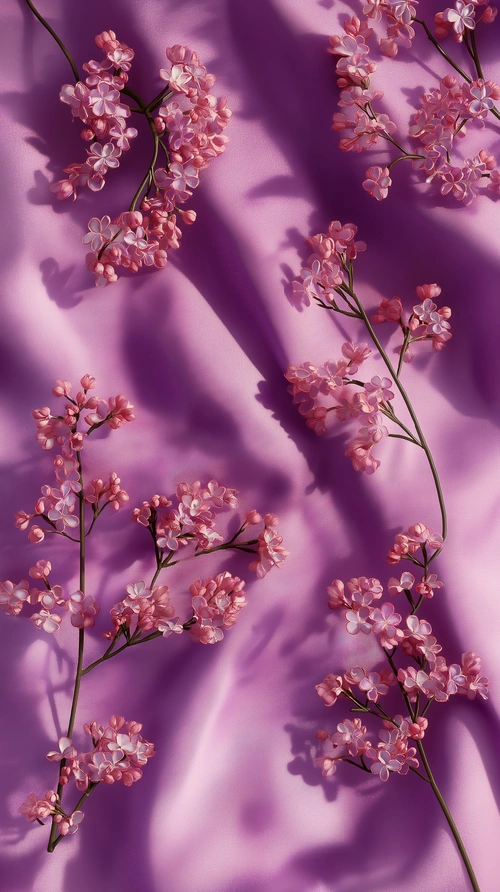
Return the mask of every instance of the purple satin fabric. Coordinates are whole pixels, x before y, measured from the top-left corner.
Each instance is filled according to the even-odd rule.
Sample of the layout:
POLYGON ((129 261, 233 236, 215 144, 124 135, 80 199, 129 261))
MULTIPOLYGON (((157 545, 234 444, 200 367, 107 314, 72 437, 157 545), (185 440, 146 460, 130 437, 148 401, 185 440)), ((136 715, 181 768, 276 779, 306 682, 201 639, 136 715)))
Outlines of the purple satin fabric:
MULTIPOLYGON (((84 145, 57 93, 72 75, 62 54, 22 2, 4 8, 0 36, 4 78, 1 100, 3 147, 2 331, 2 579, 20 580, 39 557, 51 558, 54 580, 70 591, 78 587, 76 555, 66 542, 31 546, 11 522, 17 509, 31 510, 41 485, 52 481, 52 453, 41 453, 33 438, 31 409, 54 402, 49 390, 58 377, 77 382, 86 371, 96 376, 102 396, 124 392, 137 408, 136 422, 100 436, 83 453, 89 478, 117 471, 132 500, 127 507, 103 518, 89 542, 88 586, 103 608, 86 646, 89 660, 102 654, 107 612, 129 582, 150 578, 154 566, 146 532, 130 522, 130 509, 156 492, 172 493, 178 481, 215 479, 240 491, 241 509, 277 512, 290 556, 284 567, 257 583, 243 555, 188 564, 166 581, 181 599, 193 579, 228 569, 248 580, 249 605, 221 645, 197 646, 185 636, 154 641, 112 661, 83 679, 74 744, 83 748, 82 723, 119 713, 143 723, 143 733, 158 749, 139 784, 98 789, 88 802, 80 832, 47 855, 46 832, 16 815, 18 807, 32 789, 40 794, 55 785, 56 768, 44 759, 67 724, 78 634, 67 622, 55 637, 37 631, 27 617, 1 617, 2 702, 1 888, 7 892, 82 892, 91 888, 143 892, 399 892, 456 892, 470 888, 454 843, 431 789, 416 776, 393 777, 384 785, 344 764, 331 781, 322 778, 310 755, 316 728, 332 728, 350 713, 340 704, 327 711, 313 689, 328 673, 378 662, 375 644, 347 636, 342 619, 329 614, 325 589, 333 578, 393 575, 385 557, 396 533, 420 520, 439 530, 438 505, 424 454, 400 440, 384 441, 376 451, 383 465, 371 479, 354 472, 345 454, 345 428, 323 439, 306 428, 286 392, 286 364, 339 358, 343 339, 366 340, 362 326, 312 308, 299 314, 286 297, 307 253, 302 240, 335 219, 354 222, 369 248, 357 262, 357 287, 367 307, 396 294, 411 308, 417 284, 437 281, 452 312, 453 339, 443 352, 419 357, 403 374, 441 473, 450 519, 450 534, 436 570, 446 586, 424 609, 450 664, 470 649, 481 655, 492 690, 488 704, 459 698, 429 711, 428 757, 475 866, 482 892, 498 890, 500 665, 498 655, 498 281, 499 275, 498 202, 483 196, 469 210, 412 181, 403 165, 395 168, 389 199, 378 204, 360 187, 366 168, 386 157, 384 153, 342 154, 330 127, 338 96, 327 38, 358 3, 240 0, 89 0, 78 4, 40 0, 40 9, 71 50, 78 64, 97 55, 93 35, 110 27, 136 51, 129 84, 148 100, 158 91, 165 46, 183 42, 197 50, 233 109, 227 152, 206 171, 191 203, 199 216, 166 270, 127 275, 108 289, 94 289, 81 241, 89 218, 124 211, 150 158, 147 127, 101 193, 60 204, 48 190, 67 164, 84 158, 84 145)), ((420 92, 434 87, 447 69, 420 33, 412 50, 382 64, 372 83, 385 91, 384 107, 404 133, 420 92)), ((499 80, 498 23, 480 33, 480 50, 488 75, 499 80)), ((495 126, 489 124, 478 144, 495 149, 495 126)), ((438 7, 426 2, 420 9, 429 22, 438 7)), ((376 358, 365 369, 384 373, 376 358)), ((378 329, 386 345, 391 326, 378 329)))

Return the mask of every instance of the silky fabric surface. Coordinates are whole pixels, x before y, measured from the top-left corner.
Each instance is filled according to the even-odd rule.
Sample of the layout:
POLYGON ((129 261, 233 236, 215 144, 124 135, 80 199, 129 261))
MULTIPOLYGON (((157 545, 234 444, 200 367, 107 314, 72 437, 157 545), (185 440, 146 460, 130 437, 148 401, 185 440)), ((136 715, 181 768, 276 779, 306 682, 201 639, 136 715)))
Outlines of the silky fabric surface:
MULTIPOLYGON (((438 465, 449 514, 449 537, 435 568, 445 585, 423 609, 450 664, 470 649, 480 655, 492 689, 488 703, 457 697, 431 708, 425 749, 469 852, 482 892, 498 891, 500 662, 498 652, 498 350, 499 203, 488 194, 467 209, 412 176, 409 165, 396 166, 388 200, 376 203, 361 187, 366 168, 389 157, 382 149, 362 155, 341 153, 330 123, 339 98, 327 39, 360 4, 295 0, 87 0, 83 4, 40 0, 40 8, 80 65, 98 54, 93 35, 110 28, 136 52, 128 82, 147 102, 160 89, 165 46, 185 43, 196 50, 233 108, 227 151, 208 168, 190 204, 199 215, 165 270, 127 274, 107 289, 94 289, 82 242, 89 218, 125 210, 149 162, 151 135, 143 120, 133 122, 141 132, 102 192, 59 203, 48 190, 67 164, 86 157, 79 125, 58 98, 61 85, 73 82, 67 60, 24 3, 12 1, 2 9, 2 188, 1 469, 2 579, 20 580, 42 556, 52 560, 54 578, 68 593, 78 588, 77 548, 59 539, 34 546, 11 523, 14 512, 32 507, 42 484, 53 482, 52 453, 42 453, 33 437, 32 408, 57 403, 49 391, 56 380, 94 374, 103 397, 123 392, 136 406, 136 422, 98 435, 83 451, 86 478, 118 472, 131 502, 117 513, 104 514, 89 540, 87 588, 101 603, 101 615, 86 636, 86 663, 102 654, 109 609, 130 582, 150 579, 155 565, 148 533, 130 522, 130 509, 157 492, 172 494, 178 482, 214 479, 239 491, 241 516, 250 508, 278 513, 289 559, 260 582, 247 568, 249 555, 210 557, 160 577, 183 606, 190 582, 227 569, 247 580, 248 605, 220 645, 198 646, 186 635, 157 640, 114 659, 83 679, 74 735, 76 748, 84 748, 83 723, 117 714, 139 721, 158 752, 137 785, 99 788, 86 804, 80 832, 47 855, 47 831, 16 815, 27 794, 55 787, 57 768, 44 757, 67 727, 78 638, 67 617, 56 636, 40 633, 26 615, 0 617, 2 694, 1 879, 2 892, 82 892, 105 889, 132 892, 320 892, 459 892, 470 888, 456 846, 431 788, 416 776, 391 776, 386 785, 344 764, 327 780, 312 763, 316 729, 333 727, 350 713, 341 702, 328 711, 313 689, 328 673, 382 665, 374 642, 348 636, 342 617, 327 610, 326 586, 335 578, 394 575, 385 558, 397 532, 420 520, 439 532, 439 509, 425 454, 402 440, 386 440, 374 450, 383 464, 371 478, 355 472, 344 452, 349 434, 341 424, 323 439, 307 428, 286 393, 286 365, 338 359, 343 340, 367 341, 362 324, 311 307, 299 313, 290 300, 290 283, 308 255, 303 240, 335 220, 354 222, 369 248, 356 262, 357 291, 372 313, 380 298, 398 295, 410 309, 417 284, 436 282, 442 286, 441 302, 451 307, 453 339, 440 354, 422 350, 403 377, 438 465)), ((382 105, 404 135, 420 94, 450 70, 419 31, 412 49, 382 63, 371 84, 386 91, 382 105)), ((499 79, 499 21, 477 34, 487 76, 499 79)), ((499 150, 493 118, 478 143, 499 150)), ((392 354, 398 338, 387 324, 377 330, 392 354)), ((376 355, 366 363, 367 377, 385 372, 376 355)), ((438 6, 423 2, 418 11, 430 23, 438 6)))

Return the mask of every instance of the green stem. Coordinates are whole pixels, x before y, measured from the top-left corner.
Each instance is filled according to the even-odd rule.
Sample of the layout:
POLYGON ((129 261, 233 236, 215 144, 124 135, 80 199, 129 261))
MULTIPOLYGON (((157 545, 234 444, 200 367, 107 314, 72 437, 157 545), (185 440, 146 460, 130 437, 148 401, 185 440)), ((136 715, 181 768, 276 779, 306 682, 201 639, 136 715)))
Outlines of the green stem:
POLYGON ((405 354, 408 347, 409 342, 411 335, 409 326, 406 330, 402 347, 400 352, 398 364, 397 369, 397 377, 399 378, 402 368, 405 354))
MULTIPOLYGON (((153 119, 140 100, 141 109, 146 114, 146 118, 153 135, 154 144, 152 158, 145 174, 134 195, 129 207, 129 211, 134 211, 136 207, 141 194, 145 188, 154 178, 154 166, 157 160, 160 141, 153 119)), ((98 253, 98 259, 100 259, 106 248, 114 242, 123 230, 120 228, 110 241, 104 244, 98 253)), ((140 101, 138 96, 135 101, 140 101)))
POLYGON ((59 46, 67 59, 70 65, 76 82, 80 81, 78 69, 71 55, 59 37, 38 11, 30 0, 25 0, 28 6, 35 16, 43 26, 50 34, 59 46))
POLYGON ((424 21, 416 18, 412 20, 423 27, 428 38, 438 51, 447 61, 469 84, 472 80, 454 61, 443 49, 434 36, 424 21))
POLYGON ((398 677, 398 671, 393 659, 393 655, 389 654, 389 652, 384 648, 386 655, 392 670, 395 676, 409 713, 409 715, 412 721, 415 721, 415 714, 407 693, 404 688, 403 684, 399 681, 398 677))
POLYGON ((133 646, 147 642, 156 638, 161 637, 163 633, 159 631, 156 631, 142 638, 128 641, 119 648, 111 652, 109 648, 102 657, 99 658, 82 670, 81 675, 83 676, 87 674, 99 665, 106 661, 113 658, 118 655, 124 650, 133 646))
POLYGON ((388 437, 402 439, 409 442, 420 446, 420 444, 416 443, 415 439, 412 436, 411 438, 407 436, 398 434, 390 433, 389 433, 388 437))
MULTIPOLYGON (((71 814, 79 810, 80 807, 83 803, 88 797, 91 793, 99 784, 99 782, 96 783, 90 782, 88 788, 82 795, 76 804, 71 814)), ((48 851, 53 852, 56 847, 63 838, 64 840, 64 836, 60 835, 54 839, 52 846, 48 851)))
POLYGON ((355 301, 367 329, 393 379, 404 401, 416 430, 421 445, 426 455, 434 482, 436 490, 441 514, 442 535, 443 541, 446 537, 447 531, 447 520, 445 504, 440 481, 436 466, 430 449, 427 443, 415 412, 409 397, 396 372, 386 352, 380 342, 374 330, 363 306, 354 291, 350 290, 351 295, 355 301))
POLYGON ((474 61, 477 73, 479 78, 484 79, 484 77, 477 49, 476 40, 475 29, 472 29, 470 37, 471 41, 472 57, 474 61))
POLYGON ((160 104, 164 99, 170 98, 173 94, 168 85, 152 100, 148 104, 145 108, 146 111, 150 113, 154 110, 156 106, 160 104))
MULTIPOLYGON (((79 506, 79 587, 81 592, 85 593, 85 509, 84 488, 81 457, 80 451, 77 455, 79 479, 81 488, 78 494, 79 506)), ((85 635, 84 628, 80 628, 78 638, 78 653, 75 680, 68 727, 66 737, 71 738, 74 726, 83 670, 84 645, 85 635)), ((53 853, 56 842, 57 826, 53 818, 47 851, 53 853)), ((59 804, 61 804, 64 787, 59 781, 57 788, 57 794, 59 798, 59 804)), ((62 759, 59 766, 59 776, 66 763, 66 759, 62 759)))
POLYGON ((154 166, 157 160, 159 145, 159 136, 156 130, 153 119, 149 113, 145 113, 148 123, 153 135, 154 144, 152 158, 147 171, 132 200, 129 211, 134 211, 136 207, 139 198, 143 190, 154 175, 154 166))
POLYGON ((391 421, 399 426, 404 431, 414 444, 421 448, 421 444, 412 433, 401 421, 395 414, 390 404, 391 403, 387 403, 387 410, 380 406, 380 412, 391 421))
POLYGON ((425 158, 421 155, 408 153, 405 150, 403 154, 397 157, 387 164, 387 168, 390 170, 393 166, 401 161, 406 160, 416 160, 425 158))
POLYGON ((465 866, 474 892, 480 892, 480 890, 476 877, 466 850, 452 816, 440 791, 434 778, 421 741, 417 739, 416 743, 427 775, 432 788, 444 814, 454 837, 465 866))

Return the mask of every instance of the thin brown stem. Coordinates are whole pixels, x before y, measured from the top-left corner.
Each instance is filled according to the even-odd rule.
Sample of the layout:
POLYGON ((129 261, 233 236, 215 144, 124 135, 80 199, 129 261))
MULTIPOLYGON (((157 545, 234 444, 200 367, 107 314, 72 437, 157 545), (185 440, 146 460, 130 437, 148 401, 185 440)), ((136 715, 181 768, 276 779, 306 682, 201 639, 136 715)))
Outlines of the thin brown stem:
POLYGON ((32 12, 38 20, 53 38, 61 49, 70 64, 76 83, 79 81, 79 73, 76 65, 71 55, 61 40, 56 33, 38 11, 30 0, 25 0, 25 1, 32 12))
MULTIPOLYGON (((79 481, 81 488, 78 494, 79 510, 79 585, 81 593, 85 593, 85 509, 84 486, 81 457, 80 451, 77 454, 79 481)), ((78 651, 76 673, 68 727, 66 736, 71 739, 75 721, 81 682, 83 674, 84 640, 84 628, 80 628, 78 635, 78 651)), ((57 826, 53 818, 47 851, 53 852, 56 844, 57 826)), ((64 788, 59 779, 57 790, 57 794, 61 803, 64 788)), ((59 766, 59 778, 66 763, 65 759, 62 759, 59 766)))
POLYGON ((428 38, 438 51, 447 61, 468 83, 472 83, 472 78, 468 76, 452 58, 445 51, 438 42, 428 27, 425 21, 417 18, 412 20, 423 27, 428 38))
POLYGON ((433 775, 421 740, 417 740, 416 744, 431 786, 439 803, 454 837, 469 877, 474 892, 481 892, 467 852, 458 830, 448 807, 438 787, 433 775))
POLYGON ((393 379, 395 384, 399 391, 407 408, 415 428, 418 438, 427 458, 437 493, 441 516, 442 535, 443 541, 446 537, 447 529, 447 520, 445 504, 440 481, 436 466, 430 449, 428 445, 410 399, 402 383, 387 354, 377 336, 362 304, 354 291, 349 291, 358 308, 367 329, 393 379))

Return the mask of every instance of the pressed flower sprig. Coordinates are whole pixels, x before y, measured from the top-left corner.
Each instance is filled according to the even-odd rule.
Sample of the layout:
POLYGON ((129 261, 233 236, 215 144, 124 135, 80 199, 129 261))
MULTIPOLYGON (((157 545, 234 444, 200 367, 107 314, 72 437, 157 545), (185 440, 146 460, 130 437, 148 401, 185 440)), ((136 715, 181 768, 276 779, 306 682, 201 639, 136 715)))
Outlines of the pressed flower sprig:
POLYGON ((449 319, 452 311, 447 307, 438 308, 432 299, 439 296, 441 289, 435 284, 418 286, 417 294, 421 301, 405 319, 401 298, 383 299, 371 321, 360 299, 354 289, 354 262, 359 252, 366 250, 366 243, 354 240, 358 229, 354 224, 332 221, 327 232, 308 237, 305 243, 312 251, 298 279, 293 282, 293 295, 298 305, 309 306, 312 300, 322 309, 362 321, 391 377, 374 376, 368 381, 361 381, 356 376, 360 365, 366 361, 373 351, 367 344, 343 343, 341 360, 330 360, 317 367, 310 362, 288 367, 285 376, 290 383, 289 390, 308 426, 321 436, 332 418, 342 422, 359 417, 364 423, 346 449, 355 470, 371 474, 380 466, 380 461, 372 455, 374 447, 386 437, 403 439, 422 449, 426 456, 434 481, 441 514, 441 535, 444 541, 447 530, 446 510, 440 480, 432 454, 409 396, 401 380, 403 364, 413 359, 412 345, 430 342, 435 350, 441 350, 451 337, 449 319), (398 360, 396 368, 376 335, 372 321, 376 324, 387 321, 397 325, 401 331, 402 343, 397 349, 398 360), (393 388, 398 391, 409 415, 413 430, 399 417, 392 405, 395 395, 393 388), (397 428, 389 433, 385 419, 397 428))
POLYGON ((182 209, 199 184, 199 172, 226 149, 227 137, 223 134, 231 114, 226 99, 210 93, 216 79, 201 63, 197 54, 187 46, 177 45, 165 49, 169 66, 158 73, 166 85, 147 103, 127 85, 135 51, 118 40, 114 31, 105 31, 95 37, 95 44, 105 56, 98 61, 90 60, 82 65, 87 77, 81 81, 75 61, 60 39, 35 8, 30 0, 26 1, 31 10, 54 38, 70 63, 76 83, 62 86, 60 100, 69 106, 74 120, 81 120, 84 126, 81 135, 88 145, 86 161, 71 164, 64 170, 69 176, 52 184, 50 188, 60 200, 76 197, 81 188, 87 187, 94 193, 104 188, 106 173, 120 166, 120 159, 138 133, 136 127, 129 127, 127 119, 133 114, 144 116, 152 134, 153 146, 150 163, 127 209, 113 219, 109 216, 93 217, 83 241, 91 249, 86 258, 87 268, 94 274, 96 286, 105 286, 117 280, 119 266, 136 273, 142 266, 166 267, 169 250, 178 248, 182 232, 177 223, 193 224, 197 214, 191 209, 182 209), (132 107, 123 100, 125 96, 133 101, 132 107))
POLYGON ((393 146, 398 153, 385 167, 374 165, 367 170, 363 188, 379 201, 385 199, 392 183, 391 169, 401 161, 411 161, 413 169, 423 175, 427 183, 436 183, 442 195, 449 194, 467 206, 477 197, 481 183, 485 183, 492 194, 500 195, 500 170, 493 154, 486 147, 472 158, 463 159, 457 151, 457 142, 464 140, 468 126, 484 128, 486 120, 491 114, 500 120, 500 112, 495 104, 500 98, 500 86, 484 75, 476 44, 476 28, 480 23, 492 24, 498 11, 484 0, 466 4, 461 0, 456 0, 455 6, 435 14, 435 36, 424 20, 417 17, 418 0, 369 0, 360 10, 360 17, 354 16, 343 23, 344 34, 331 36, 329 52, 340 57, 336 67, 340 91, 339 112, 333 115, 333 129, 343 134, 339 144, 340 150, 361 152, 376 146, 380 139, 393 146), (369 44, 383 15, 387 25, 385 36, 378 41, 382 53, 390 57, 397 55, 399 45, 409 48, 415 35, 414 23, 420 25, 433 45, 465 83, 460 82, 453 74, 440 79, 438 88, 423 94, 420 101, 421 107, 414 115, 409 130, 409 138, 418 142, 417 149, 408 151, 395 136, 396 126, 386 114, 381 114, 373 107, 385 94, 371 86, 371 76, 378 66, 369 56, 369 44), (465 48, 474 67, 471 76, 442 47, 441 41, 452 34, 465 48))
POLYGON ((424 450, 434 480, 441 514, 441 534, 435 534, 425 523, 417 523, 398 535, 386 558, 393 567, 407 560, 412 569, 388 580, 388 592, 394 597, 404 593, 410 608, 406 616, 395 610, 391 600, 377 605, 383 595, 383 586, 375 577, 352 578, 346 585, 336 578, 328 589, 329 609, 343 611, 349 635, 375 635, 388 666, 374 669, 358 665, 342 676, 330 674, 315 688, 328 707, 342 697, 351 703, 351 712, 377 717, 381 723, 376 743, 360 718, 343 720, 332 734, 322 729, 316 734, 324 749, 315 761, 325 776, 332 776, 341 760, 387 781, 391 773, 407 774, 410 770, 429 783, 450 826, 474 890, 480 890, 462 839, 431 770, 422 742, 428 727, 427 714, 432 704, 447 702, 453 694, 487 699, 488 680, 481 675, 481 661, 473 651, 462 654, 462 663, 447 664, 430 623, 417 615, 423 603, 444 586, 430 567, 442 551, 447 529, 446 508, 436 465, 409 396, 401 380, 404 365, 427 341, 439 352, 451 338, 450 325, 451 310, 433 303, 442 290, 435 283, 416 287, 420 302, 406 315, 400 297, 382 298, 371 320, 354 288, 354 260, 367 246, 356 239, 357 227, 334 220, 326 232, 305 239, 312 252, 298 279, 293 282, 293 295, 300 306, 309 306, 313 301, 321 308, 362 322, 392 378, 373 377, 368 381, 358 380, 358 369, 373 353, 367 344, 343 343, 341 360, 325 362, 320 368, 307 361, 300 366, 289 366, 286 375, 294 401, 310 427, 320 435, 325 432, 329 417, 343 421, 360 417, 366 422, 346 450, 355 470, 373 473, 381 463, 372 454, 373 447, 387 435, 408 441, 424 450), (388 322, 398 326, 401 334, 396 367, 380 343, 373 326, 388 322), (391 404, 398 390, 410 417, 412 428, 402 421, 391 404), (382 706, 379 700, 390 694, 390 689, 399 690, 405 709, 382 706), (390 432, 382 422, 386 420, 400 430, 390 432))
POLYGON ((107 506, 117 510, 130 499, 115 471, 107 479, 84 479, 82 452, 90 436, 104 424, 114 430, 135 419, 134 408, 122 394, 106 399, 91 394, 97 384, 92 376, 86 375, 80 380, 81 389, 73 396, 70 382, 59 380, 53 388, 53 395, 66 401, 63 414, 54 414, 47 405, 33 412, 37 430, 36 439, 45 451, 57 445, 61 450, 54 460, 56 486, 44 485, 31 513, 21 510, 14 516, 17 528, 27 532, 30 542, 37 544, 55 535, 66 539, 78 546, 79 588, 65 595, 62 587, 49 580, 53 564, 44 556, 29 569, 30 580, 0 582, 0 610, 17 617, 25 607, 35 608, 30 617, 36 627, 49 634, 57 633, 66 612, 78 631, 78 651, 72 700, 66 734, 59 739, 58 749, 51 749, 46 758, 59 763, 57 791, 48 790, 43 798, 31 793, 19 810, 32 822, 52 818, 48 852, 52 852, 63 837, 76 831, 83 818, 82 804, 98 784, 120 781, 129 786, 142 777, 142 768, 154 754, 154 746, 141 736, 141 724, 113 715, 106 729, 94 721, 83 727, 92 739, 92 748, 79 753, 72 741, 82 677, 133 646, 186 631, 194 641, 213 645, 223 639, 224 631, 233 626, 246 602, 243 580, 225 571, 212 578, 196 579, 190 587, 190 614, 181 620, 171 602, 168 586, 156 583, 162 571, 184 560, 227 550, 240 551, 254 556, 249 568, 261 579, 275 566, 281 567, 287 554, 277 528, 278 518, 270 513, 263 517, 252 508, 233 535, 222 535, 216 528, 216 513, 222 509, 238 509, 237 492, 211 480, 205 487, 199 482, 178 484, 175 503, 165 495, 155 495, 133 511, 132 520, 146 529, 151 535, 155 569, 149 587, 142 581, 128 583, 125 596, 110 609, 111 628, 103 636, 110 642, 100 657, 84 667, 85 632, 93 627, 100 612, 99 599, 86 589, 86 541, 107 506), (62 809, 63 789, 72 779, 82 795, 71 810, 62 809), (261 526, 259 534, 245 539, 247 529, 261 526))
POLYGON ((413 573, 406 571, 388 581, 388 594, 398 598, 403 592, 411 607, 404 619, 390 600, 378 605, 383 595, 383 587, 377 578, 352 578, 345 587, 341 580, 335 579, 327 589, 330 609, 344 611, 347 632, 352 635, 374 635, 380 644, 382 661, 387 660, 388 666, 374 671, 357 665, 343 675, 329 675, 315 689, 328 707, 334 705, 339 698, 347 699, 351 705, 351 711, 376 718, 379 724, 377 741, 359 718, 343 720, 332 734, 322 729, 315 735, 322 744, 322 754, 316 758, 316 764, 327 778, 334 774, 339 762, 346 762, 385 781, 393 774, 406 775, 410 770, 429 783, 441 807, 455 839, 474 890, 480 889, 462 839, 431 770, 423 742, 429 723, 427 715, 433 703, 444 703, 457 693, 473 701, 477 695, 487 700, 488 680, 481 675, 481 660, 474 652, 463 653, 461 662, 449 665, 441 654, 442 648, 433 634, 431 624, 417 615, 423 601, 430 598, 444 586, 435 573, 429 573, 429 564, 442 549, 442 538, 435 535, 423 522, 398 535, 388 554, 388 562, 394 566, 404 560, 411 560, 413 572, 418 567, 422 578, 417 584, 413 573), (404 705, 393 707, 384 701, 391 688, 398 691, 404 705))

